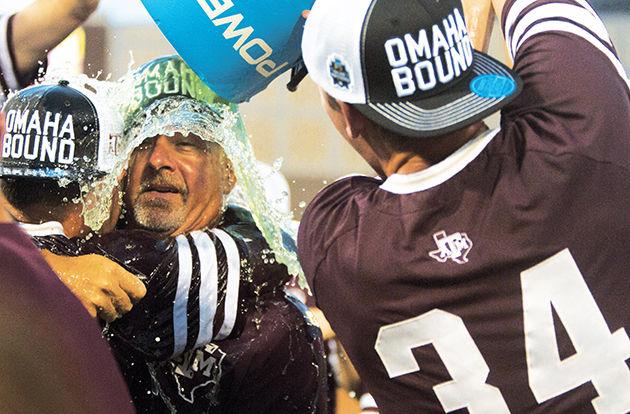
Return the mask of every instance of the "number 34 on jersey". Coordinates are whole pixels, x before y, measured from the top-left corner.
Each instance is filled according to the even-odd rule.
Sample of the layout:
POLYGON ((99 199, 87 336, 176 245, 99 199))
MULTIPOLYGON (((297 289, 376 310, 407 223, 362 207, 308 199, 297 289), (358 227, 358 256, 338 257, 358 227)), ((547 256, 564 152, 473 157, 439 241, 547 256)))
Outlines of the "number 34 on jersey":
MULTIPOLYGON (((530 388, 539 404, 572 390, 590 380, 599 395, 591 402, 596 412, 602 414, 621 414, 630 412, 630 371, 625 361, 630 357, 630 341, 624 327, 612 334, 569 250, 565 250, 520 274, 523 300, 525 347, 530 388), (552 307, 556 311, 574 346, 576 354, 561 360, 556 341, 552 307)), ((460 316, 438 309, 434 309, 420 316, 382 327, 379 331, 375 348, 391 378, 419 371, 419 366, 412 353, 413 348, 432 344, 453 380, 436 385, 433 389, 446 413, 466 407, 471 414, 506 413, 510 411, 498 387, 486 383, 490 369, 460 316)))

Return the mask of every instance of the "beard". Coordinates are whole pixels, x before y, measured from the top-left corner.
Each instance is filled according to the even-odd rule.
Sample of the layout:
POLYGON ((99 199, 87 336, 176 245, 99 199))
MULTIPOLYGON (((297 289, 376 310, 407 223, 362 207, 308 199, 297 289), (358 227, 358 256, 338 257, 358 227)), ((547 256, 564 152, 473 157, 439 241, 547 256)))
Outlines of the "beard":
POLYGON ((174 231, 182 225, 185 219, 185 213, 182 205, 174 206, 171 202, 161 199, 142 200, 142 197, 139 197, 133 211, 135 222, 144 229, 154 232, 163 233, 170 233, 174 231))
POLYGON ((181 226, 185 220, 186 216, 187 189, 184 183, 165 174, 158 174, 145 180, 141 186, 141 191, 139 195, 133 203, 132 208, 134 218, 136 223, 141 227, 152 232, 165 233, 171 233, 181 226), (159 193, 162 190, 163 194, 159 193))

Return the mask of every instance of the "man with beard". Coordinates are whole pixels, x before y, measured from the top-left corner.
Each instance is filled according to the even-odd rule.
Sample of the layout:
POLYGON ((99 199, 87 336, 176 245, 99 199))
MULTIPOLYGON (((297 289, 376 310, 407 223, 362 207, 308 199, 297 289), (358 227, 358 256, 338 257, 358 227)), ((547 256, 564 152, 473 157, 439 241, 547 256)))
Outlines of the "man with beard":
MULTIPOLYGON (((321 360, 319 331, 308 324, 302 315, 284 295, 280 288, 288 278, 285 267, 275 263, 266 243, 247 212, 232 208, 224 212, 223 196, 231 190, 235 180, 229 162, 219 146, 196 137, 179 134, 172 138, 156 137, 140 146, 132 157, 128 182, 137 184, 138 192, 131 191, 142 206, 136 215, 142 223, 134 226, 156 230, 152 234, 137 231, 127 232, 119 231, 79 245, 62 237, 38 237, 39 245, 61 255, 95 253, 105 254, 146 275, 148 295, 126 316, 107 327, 106 332, 125 375, 138 412, 284 412, 296 409, 302 412, 325 412, 326 399, 321 397, 321 378, 325 378, 325 369, 321 360), (139 162, 148 152, 160 158, 176 149, 172 154, 185 174, 171 174, 175 169, 169 160, 158 166, 151 160, 145 172, 139 162), (182 202, 173 208, 178 214, 170 218, 165 207, 174 199, 182 202), (220 228, 183 234, 188 231, 213 227, 221 221, 220 228), (207 345, 212 339, 224 339, 221 343, 207 345), (163 362, 173 356, 177 362, 163 362), (162 241, 169 234, 177 237, 162 241)), ((177 111, 185 114, 186 104, 194 113, 203 115, 200 125, 207 131, 213 130, 218 114, 207 105, 189 98, 177 100, 177 111)), ((131 300, 112 298, 112 319, 128 310, 131 300)), ((19 193, 20 186, 14 183, 11 194, 19 193)), ((164 110, 162 101, 153 109, 164 110)), ((74 289, 79 296, 86 296, 84 291, 74 289)), ((88 294, 83 303, 94 302, 88 294)), ((156 113, 161 119, 169 113, 156 113)), ((61 273, 69 273, 67 266, 61 273)), ((112 292, 106 284, 105 292, 112 292)))
MULTIPOLYGON (((147 230, 156 234, 173 236, 196 229, 229 226, 233 220, 233 207, 226 208, 225 197, 233 188, 234 174, 230 161, 216 139, 220 134, 207 105, 200 100, 218 100, 179 57, 171 56, 157 59, 141 67, 133 76, 135 96, 125 121, 126 135, 132 146, 139 144, 130 159, 124 199, 126 228, 147 230)), ((172 411, 209 413, 283 413, 287 412, 327 413, 326 370, 322 355, 321 332, 308 323, 298 302, 286 297, 283 292, 277 292, 266 299, 257 301, 254 310, 247 315, 240 336, 212 343, 187 353, 172 361, 148 364, 151 375, 158 387, 158 393, 172 411)), ((274 261, 273 254, 268 250, 249 260, 254 270, 274 261)))

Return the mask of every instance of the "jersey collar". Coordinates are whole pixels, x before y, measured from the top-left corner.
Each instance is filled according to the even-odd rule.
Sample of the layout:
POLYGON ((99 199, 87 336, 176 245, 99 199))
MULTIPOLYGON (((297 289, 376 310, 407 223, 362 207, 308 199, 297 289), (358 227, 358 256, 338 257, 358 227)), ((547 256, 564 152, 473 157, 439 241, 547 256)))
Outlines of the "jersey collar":
POLYGON ((393 174, 387 178, 380 188, 391 193, 398 194, 409 194, 424 191, 437 186, 445 182, 460 172, 478 156, 498 133, 500 129, 496 129, 487 131, 467 143, 444 160, 424 170, 415 173, 407 174, 393 174))
POLYGON ((26 232, 29 236, 34 237, 49 236, 56 235, 60 235, 65 236, 63 227, 60 222, 52 221, 39 224, 19 223, 22 230, 26 232))

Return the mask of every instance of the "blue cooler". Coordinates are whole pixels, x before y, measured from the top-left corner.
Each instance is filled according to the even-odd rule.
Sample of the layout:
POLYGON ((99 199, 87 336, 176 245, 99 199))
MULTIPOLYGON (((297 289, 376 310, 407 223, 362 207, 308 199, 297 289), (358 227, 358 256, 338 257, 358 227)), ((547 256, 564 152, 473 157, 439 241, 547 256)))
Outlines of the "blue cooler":
POLYGON ((222 98, 237 103, 246 101, 265 88, 276 77, 300 63, 302 33, 305 20, 301 16, 302 10, 310 10, 315 0, 141 0, 162 32, 180 55, 205 83, 222 98))

